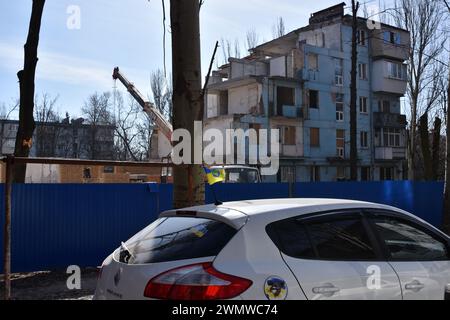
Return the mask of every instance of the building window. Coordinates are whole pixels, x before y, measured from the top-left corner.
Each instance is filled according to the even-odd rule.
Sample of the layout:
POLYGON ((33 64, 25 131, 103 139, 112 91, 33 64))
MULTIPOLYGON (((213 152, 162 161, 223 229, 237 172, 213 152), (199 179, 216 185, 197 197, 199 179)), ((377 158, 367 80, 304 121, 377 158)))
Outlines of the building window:
POLYGON ((401 44, 400 34, 398 33, 393 32, 389 31, 385 31, 383 35, 385 44, 386 43, 389 43, 399 45, 401 44))
POLYGON ((90 179, 92 178, 91 173, 91 168, 84 168, 83 173, 83 178, 86 179, 90 179))
POLYGON ((401 131, 400 129, 390 128, 383 128, 383 146, 386 147, 401 147, 401 131))
POLYGON ((113 174, 115 171, 115 167, 113 166, 105 166, 104 169, 104 173, 107 174, 113 174))
POLYGON ((370 181, 371 179, 371 172, 370 167, 361 167, 361 181, 370 181))
POLYGON ((345 181, 346 179, 346 172, 345 167, 340 166, 336 168, 337 172, 337 173, 336 177, 337 181, 345 181))
POLYGON ((320 167, 318 166, 312 166, 311 168, 310 175, 310 181, 313 182, 320 182, 320 167))
POLYGON ((368 148, 368 132, 364 132, 364 131, 360 133, 360 140, 361 148, 368 148))
POLYGON ((317 54, 309 53, 308 54, 308 60, 309 70, 319 71, 318 55, 317 54))
POLYGON ((335 85, 338 86, 343 86, 343 60, 338 58, 336 58, 335 61, 335 85))
POLYGON ((318 128, 310 128, 310 146, 313 147, 320 147, 320 129, 318 128))
POLYGON ((282 136, 282 144, 285 145, 296 145, 296 127, 292 126, 285 126, 287 127, 283 127, 282 136))
POLYGON ((336 133, 336 141, 337 153, 337 157, 342 158, 346 157, 345 156, 345 130, 337 130, 336 133))
POLYGON ((292 183, 296 182, 296 168, 292 166, 283 166, 281 167, 280 168, 280 179, 279 179, 281 183, 292 183))
POLYGON ((367 64, 361 63, 358 66, 359 78, 362 80, 367 80, 368 78, 367 68, 367 64))
POLYGON ((344 120, 344 101, 343 103, 344 98, 342 94, 337 94, 336 99, 336 120, 339 122, 343 122, 344 120))
POLYGON ((277 89, 277 112, 279 116, 283 116, 283 106, 295 106, 295 89, 293 88, 278 86, 277 89))
POLYGON ((361 46, 366 46, 366 39, 367 41, 366 31, 364 30, 358 30, 357 39, 357 43, 361 46))
POLYGON ((380 180, 382 181, 386 181, 395 180, 394 175, 394 168, 390 167, 381 167, 380 170, 380 180))
POLYGON ((387 62, 388 76, 390 78, 400 80, 406 80, 407 78, 407 68, 405 64, 392 62, 387 62))
POLYGON ((315 90, 310 90, 309 93, 309 107, 311 108, 315 108, 315 109, 319 108, 319 92, 315 90))
POLYGON ((367 114, 368 112, 368 98, 366 97, 360 97, 359 102, 360 102, 359 106, 360 104, 360 113, 362 113, 367 114))

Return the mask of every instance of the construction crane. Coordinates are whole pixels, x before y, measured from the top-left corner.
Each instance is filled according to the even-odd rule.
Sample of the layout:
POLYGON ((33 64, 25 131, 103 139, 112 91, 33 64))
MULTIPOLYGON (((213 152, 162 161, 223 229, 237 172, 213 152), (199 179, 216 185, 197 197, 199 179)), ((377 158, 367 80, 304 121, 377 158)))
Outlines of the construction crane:
POLYGON ((145 98, 137 89, 120 71, 119 67, 116 67, 113 72, 113 79, 118 80, 126 87, 128 91, 150 117, 155 123, 158 130, 162 132, 169 142, 171 141, 173 132, 173 127, 171 123, 167 120, 155 106, 154 104, 146 100, 145 98))

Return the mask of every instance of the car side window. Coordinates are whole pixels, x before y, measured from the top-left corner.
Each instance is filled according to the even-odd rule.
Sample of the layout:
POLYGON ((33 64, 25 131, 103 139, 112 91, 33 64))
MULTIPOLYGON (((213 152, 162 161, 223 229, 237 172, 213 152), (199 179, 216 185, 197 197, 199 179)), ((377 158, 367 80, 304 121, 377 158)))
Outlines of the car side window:
POLYGON ((448 260, 449 255, 447 245, 444 241, 438 239, 434 236, 415 224, 398 218, 386 216, 377 216, 371 218, 381 239, 384 243, 392 260, 397 261, 433 261, 448 260))
POLYGON ((348 218, 344 219, 335 219, 316 222, 306 223, 306 227, 310 235, 312 244, 316 249, 319 259, 353 261, 363 261, 376 259, 376 255, 361 218, 348 218))
POLYGON ((372 246, 361 218, 359 217, 350 217, 346 218, 335 216, 329 216, 325 218, 310 220, 295 219, 287 220, 275 223, 268 227, 268 231, 269 235, 280 250, 285 254, 292 257, 302 259, 330 260, 337 261, 364 261, 376 259, 376 254, 372 246))

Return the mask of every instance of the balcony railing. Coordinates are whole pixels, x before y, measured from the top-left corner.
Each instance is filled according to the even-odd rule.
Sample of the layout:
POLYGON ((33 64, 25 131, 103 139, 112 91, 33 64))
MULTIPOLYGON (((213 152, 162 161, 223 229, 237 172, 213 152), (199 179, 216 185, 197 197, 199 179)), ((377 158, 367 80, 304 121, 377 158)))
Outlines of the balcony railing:
POLYGON ((376 112, 374 114, 374 126, 377 128, 385 127, 396 128, 405 128, 407 124, 407 119, 405 115, 388 113, 376 112))
POLYGON ((375 159, 378 160, 402 160, 406 159, 406 148, 402 147, 376 147, 375 150, 375 159))

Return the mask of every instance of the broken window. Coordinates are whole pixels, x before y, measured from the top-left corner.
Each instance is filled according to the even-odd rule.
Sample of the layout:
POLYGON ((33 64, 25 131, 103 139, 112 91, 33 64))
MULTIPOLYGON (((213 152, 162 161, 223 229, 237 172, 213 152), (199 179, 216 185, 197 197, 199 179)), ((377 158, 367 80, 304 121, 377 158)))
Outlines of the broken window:
POLYGON ((283 128, 282 144, 285 145, 296 145, 296 127, 291 126, 287 126, 283 128))
POLYGON ((295 106, 295 89, 293 88, 278 86, 277 89, 277 115, 282 116, 283 114, 283 106, 295 106))
POLYGON ((310 128, 310 146, 313 147, 320 147, 320 129, 318 128, 310 128))
POLYGON ((309 53, 308 56, 308 61, 309 69, 312 70, 316 70, 316 72, 319 68, 318 61, 318 56, 317 54, 309 53))
POLYGON ((309 107, 312 108, 319 108, 319 92, 315 90, 310 90, 309 93, 309 107))
POLYGON ((357 43, 362 46, 366 46, 366 39, 367 39, 366 35, 366 31, 364 30, 358 30, 357 39, 357 43))
POLYGON ((401 43, 400 34, 398 33, 393 32, 389 31, 385 31, 384 34, 384 42, 393 44, 400 45, 401 43))
POLYGON ((219 115, 228 115, 228 91, 221 91, 220 93, 219 100, 219 104, 220 108, 219 115))

